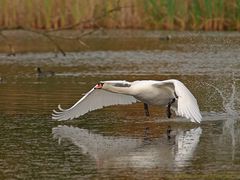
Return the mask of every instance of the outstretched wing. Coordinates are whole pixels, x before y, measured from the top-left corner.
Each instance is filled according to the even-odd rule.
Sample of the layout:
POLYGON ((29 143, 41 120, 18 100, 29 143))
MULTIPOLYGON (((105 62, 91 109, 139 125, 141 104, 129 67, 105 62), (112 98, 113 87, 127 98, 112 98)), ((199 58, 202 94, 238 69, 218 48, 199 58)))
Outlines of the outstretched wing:
POLYGON ((200 123, 202 119, 202 117, 199 109, 198 104, 196 99, 188 89, 183 83, 177 80, 173 79, 169 80, 168 80, 156 82, 156 85, 159 86, 167 86, 172 89, 172 87, 174 91, 178 97, 177 98, 177 109, 175 110, 176 114, 180 116, 185 117, 193 122, 197 122, 200 123))
MULTIPOLYGON (((114 105, 125 104, 129 104, 136 103, 137 101, 133 96, 121 94, 118 94, 110 92, 100 89, 95 89, 93 88, 87 93, 76 103, 70 108, 68 109, 62 109, 59 104, 58 108, 61 111, 57 111, 53 110, 52 119, 60 121, 62 120, 66 120, 76 118, 87 113, 87 112, 102 108, 107 106, 114 105)), ((115 80, 114 83, 116 82, 115 80)), ((118 85, 120 84, 119 82, 118 85)))

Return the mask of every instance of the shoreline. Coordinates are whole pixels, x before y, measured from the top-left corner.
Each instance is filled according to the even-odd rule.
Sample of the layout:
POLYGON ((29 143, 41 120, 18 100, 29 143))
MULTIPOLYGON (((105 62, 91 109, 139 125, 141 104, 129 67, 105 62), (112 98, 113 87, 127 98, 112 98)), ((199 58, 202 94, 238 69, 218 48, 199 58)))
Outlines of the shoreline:
POLYGON ((115 44, 121 47, 120 50, 131 50, 144 48, 145 43, 148 43, 152 49, 154 46, 158 46, 162 44, 166 44, 170 45, 176 42, 188 43, 195 42, 216 43, 222 43, 226 41, 230 41, 232 43, 240 44, 240 33, 237 31, 221 31, 223 32, 215 31, 168 31, 146 30, 137 30, 127 29, 121 30, 117 29, 111 30, 106 29, 97 30, 90 34, 87 33, 93 30, 90 29, 85 31, 73 30, 55 31, 48 34, 54 41, 54 43, 40 33, 27 31, 28 30, 7 30, 1 31, 5 38, 0 35, 0 53, 10 53, 10 48, 13 48, 14 53, 41 52, 57 52, 58 50, 56 47, 55 42, 62 49, 66 52, 76 52, 96 50, 115 50, 113 45, 115 44), (139 47, 133 47, 136 45, 131 45, 131 41, 136 41, 136 40, 143 43, 139 45, 138 43, 139 47), (81 43, 76 39, 86 33, 86 35, 81 38, 81 43), (130 40, 130 44, 126 44, 125 39, 130 40), (99 43, 103 45, 99 46, 99 43), (9 47, 10 44, 12 47, 9 47))

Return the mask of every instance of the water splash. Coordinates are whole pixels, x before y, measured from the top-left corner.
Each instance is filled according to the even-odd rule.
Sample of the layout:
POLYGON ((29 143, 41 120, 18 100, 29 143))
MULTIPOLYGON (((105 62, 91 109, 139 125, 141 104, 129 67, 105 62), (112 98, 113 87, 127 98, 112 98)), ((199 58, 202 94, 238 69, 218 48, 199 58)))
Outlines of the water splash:
POLYGON ((239 113, 236 109, 236 105, 238 100, 238 98, 236 95, 236 82, 234 77, 233 75, 232 91, 229 99, 228 100, 223 98, 223 106, 228 116, 227 115, 227 119, 224 123, 223 128, 223 135, 227 136, 230 135, 232 144, 232 161, 236 160, 235 159, 235 155, 236 139, 235 124, 236 122, 239 118, 239 113))
POLYGON ((236 160, 235 159, 235 152, 237 135, 240 132, 236 132, 235 125, 236 127, 236 123, 239 119, 240 115, 236 107, 237 107, 238 103, 239 103, 239 99, 237 95, 236 88, 236 80, 234 76, 234 74, 232 74, 232 81, 230 87, 228 83, 226 83, 227 85, 227 87, 223 89, 220 89, 213 85, 209 84, 207 85, 210 86, 216 90, 222 99, 222 106, 224 111, 226 115, 226 119, 223 123, 222 130, 222 135, 219 140, 221 143, 224 139, 225 138, 230 138, 231 142, 232 157, 232 161, 236 160))

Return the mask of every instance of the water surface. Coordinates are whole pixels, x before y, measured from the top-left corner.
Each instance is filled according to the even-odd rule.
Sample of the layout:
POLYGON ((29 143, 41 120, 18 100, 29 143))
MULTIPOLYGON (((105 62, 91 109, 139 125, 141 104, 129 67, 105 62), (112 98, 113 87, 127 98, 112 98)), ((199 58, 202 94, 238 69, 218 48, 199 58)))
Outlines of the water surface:
POLYGON ((68 52, 66 56, 49 52, 43 52, 23 53, 8 57, 5 53, 0 54, 0 75, 3 79, 0 84, 0 179, 83 179, 96 178, 117 179, 133 178, 144 179, 148 178, 157 179, 162 177, 183 179, 190 178, 217 178, 236 179, 240 177, 240 123, 239 119, 240 99, 239 89, 240 85, 240 35, 236 33, 171 33, 173 38, 169 41, 164 40, 165 32, 131 32, 127 31, 117 36, 115 32, 111 32, 107 35, 95 35, 85 39, 90 48, 77 52, 68 52), (51 113, 60 103, 65 109, 74 103, 100 80, 134 80, 147 79, 162 80, 171 78, 177 78, 186 84, 198 100, 203 117, 202 125, 192 123, 184 118, 175 117, 168 119, 165 113, 165 108, 157 107, 150 107, 150 118, 144 117, 142 104, 109 107, 92 112, 72 121, 58 122, 51 120, 51 113), (40 67, 44 70, 50 70, 55 71, 55 77, 37 78, 35 68, 40 67), (169 125, 173 131, 170 140, 165 134, 169 125))

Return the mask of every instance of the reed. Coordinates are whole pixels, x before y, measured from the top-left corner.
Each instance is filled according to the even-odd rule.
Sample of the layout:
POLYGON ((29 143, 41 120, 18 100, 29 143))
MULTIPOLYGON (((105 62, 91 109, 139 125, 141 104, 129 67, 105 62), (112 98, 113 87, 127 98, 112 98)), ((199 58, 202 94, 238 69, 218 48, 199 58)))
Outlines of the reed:
POLYGON ((235 10, 236 17, 236 21, 237 21, 236 25, 236 29, 240 30, 240 0, 237 0, 236 3, 236 12, 235 10))
POLYGON ((97 27, 112 28, 132 28, 155 29, 180 30, 240 30, 240 0, 107 0, 33 0, 15 0, 11 1, 7 0, 0 0, 0 27, 12 29, 20 27, 26 27, 38 29, 59 29, 83 22, 80 26, 73 27, 78 28, 93 28, 97 27), (121 7, 120 9, 113 11, 112 10, 119 6, 121 7))
POLYGON ((202 13, 200 3, 198 0, 193 0, 192 5, 192 19, 193 17, 192 24, 192 29, 199 29, 199 25, 201 24, 202 17, 202 13))

